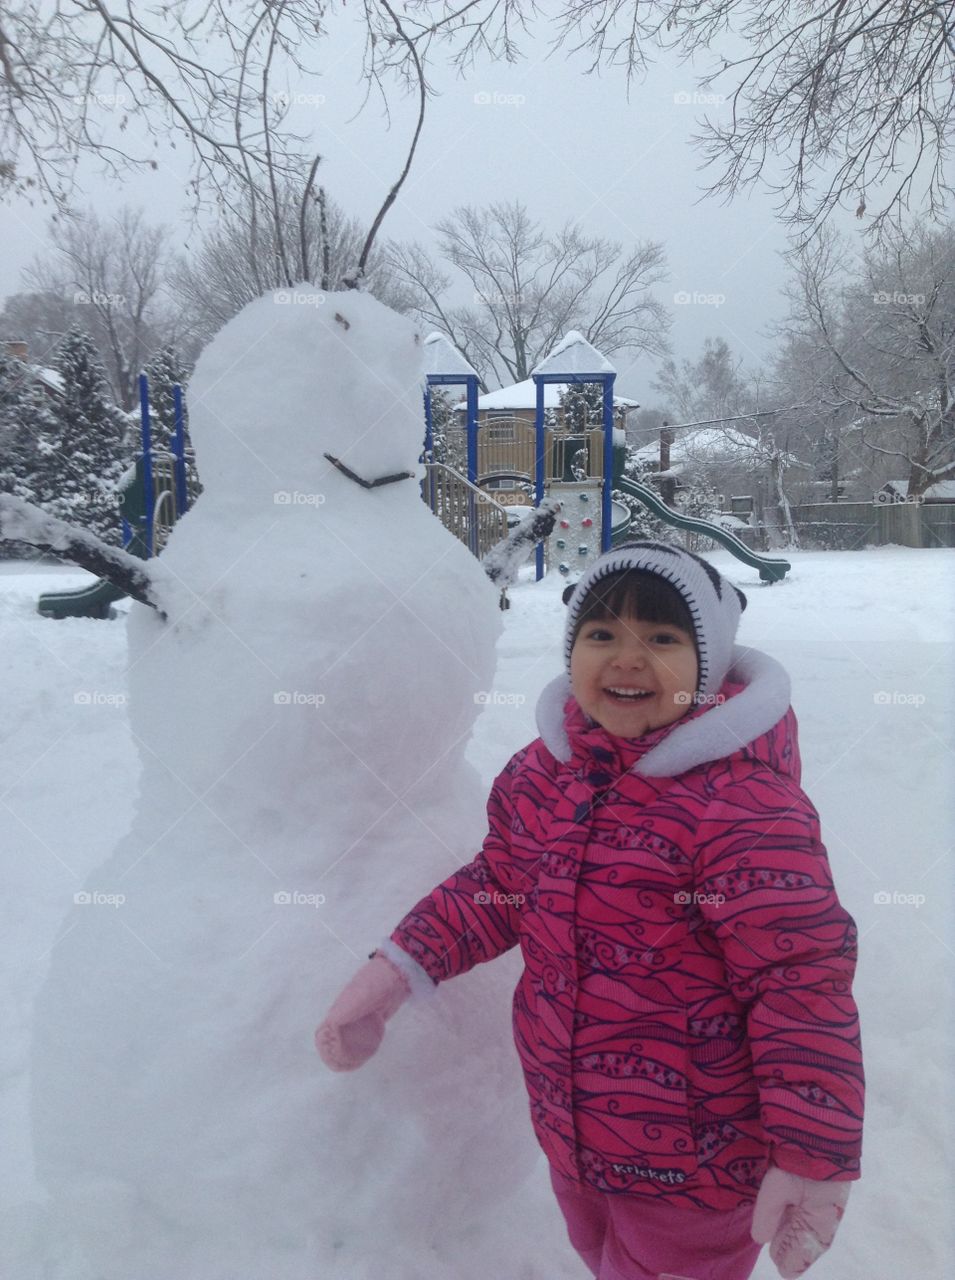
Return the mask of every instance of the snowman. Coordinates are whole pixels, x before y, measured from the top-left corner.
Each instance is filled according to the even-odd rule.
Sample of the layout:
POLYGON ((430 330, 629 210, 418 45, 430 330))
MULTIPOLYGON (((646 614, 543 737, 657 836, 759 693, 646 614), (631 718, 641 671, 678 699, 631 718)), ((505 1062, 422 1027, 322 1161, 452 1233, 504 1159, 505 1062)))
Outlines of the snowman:
POLYGON ((412 324, 361 292, 320 295, 303 287, 260 297, 232 319, 202 354, 190 386, 190 426, 205 492, 148 568, 161 610, 134 603, 128 620, 130 720, 143 766, 133 829, 90 878, 61 928, 36 1010, 32 1106, 37 1175, 49 1194, 49 1224, 69 1280, 382 1280, 465 1280, 519 1274, 513 1252, 485 1224, 520 1209, 519 1192, 538 1160, 510 1031, 510 995, 521 969, 517 952, 474 970, 393 1019, 385 1047, 363 1071, 342 1077, 323 1068, 312 1042, 314 1027, 331 1000, 410 906, 476 852, 486 830, 484 789, 463 756, 485 690, 491 689, 500 619, 498 595, 479 565, 420 500, 422 346, 412 324))

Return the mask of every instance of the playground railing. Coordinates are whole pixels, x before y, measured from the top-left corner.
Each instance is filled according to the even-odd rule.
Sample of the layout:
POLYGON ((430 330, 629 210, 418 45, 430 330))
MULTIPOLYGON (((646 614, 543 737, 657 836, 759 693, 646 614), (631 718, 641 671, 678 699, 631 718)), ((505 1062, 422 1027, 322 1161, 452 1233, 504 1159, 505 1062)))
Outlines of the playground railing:
POLYGON ((508 510, 455 470, 442 463, 425 463, 425 476, 422 482, 422 497, 446 527, 468 547, 479 559, 495 545, 508 535, 508 510))

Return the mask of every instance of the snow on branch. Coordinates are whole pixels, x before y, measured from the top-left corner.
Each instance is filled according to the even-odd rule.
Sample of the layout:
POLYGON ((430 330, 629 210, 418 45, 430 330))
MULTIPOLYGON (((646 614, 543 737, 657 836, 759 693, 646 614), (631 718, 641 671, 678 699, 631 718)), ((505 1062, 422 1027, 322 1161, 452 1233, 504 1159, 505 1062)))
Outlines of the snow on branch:
POLYGON ((482 561, 482 565, 491 581, 505 589, 516 581, 519 568, 524 563, 531 548, 552 532, 560 504, 559 500, 551 498, 546 500, 517 528, 488 551, 482 561))
POLYGON ((9 494, 0 494, 0 542, 11 540, 25 542, 40 551, 66 559, 96 575, 107 579, 115 587, 139 602, 156 609, 165 621, 165 615, 158 602, 154 577, 143 561, 125 551, 107 544, 90 532, 50 515, 34 505, 9 494))

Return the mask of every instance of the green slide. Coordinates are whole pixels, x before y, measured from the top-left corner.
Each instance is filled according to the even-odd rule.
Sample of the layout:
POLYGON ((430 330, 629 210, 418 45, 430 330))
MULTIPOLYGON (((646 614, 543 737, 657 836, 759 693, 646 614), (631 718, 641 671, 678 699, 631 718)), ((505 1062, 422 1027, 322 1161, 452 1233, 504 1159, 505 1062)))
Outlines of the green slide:
POLYGON ((38 598, 37 610, 41 615, 57 619, 69 617, 86 617, 98 619, 107 619, 114 615, 110 605, 123 598, 125 593, 105 579, 100 578, 85 587, 70 591, 45 593, 38 598))
POLYGON ((667 506, 653 490, 627 478, 622 477, 615 480, 616 487, 637 499, 663 521, 682 530, 697 532, 710 538, 729 551, 742 562, 758 570, 761 580, 772 583, 781 580, 792 567, 786 560, 768 558, 754 553, 736 536, 712 522, 684 515, 667 506))

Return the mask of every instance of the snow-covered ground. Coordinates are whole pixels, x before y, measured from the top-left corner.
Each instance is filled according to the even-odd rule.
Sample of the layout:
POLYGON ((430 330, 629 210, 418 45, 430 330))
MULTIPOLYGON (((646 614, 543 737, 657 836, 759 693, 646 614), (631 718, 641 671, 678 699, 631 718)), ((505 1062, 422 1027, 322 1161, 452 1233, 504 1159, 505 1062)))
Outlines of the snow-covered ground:
MULTIPOLYGON (((955 824, 953 689, 955 682, 955 552, 888 547, 855 553, 792 552, 793 574, 770 588, 725 552, 709 558, 750 597, 738 638, 779 658, 791 673, 806 789, 820 813, 838 893, 859 924, 861 956, 855 991, 860 1008, 867 1083, 863 1179, 855 1185, 835 1245, 810 1273, 819 1280, 943 1280, 955 1273, 952 1233, 952 1052, 955 1045, 951 995, 955 950, 952 901, 955 824)), ((0 1256, 10 1280, 43 1280, 42 1254, 30 1244, 31 1206, 45 1199, 32 1168, 28 1105, 31 1008, 77 891, 129 829, 140 769, 126 711, 126 620, 52 622, 34 612, 40 591, 80 585, 89 575, 48 567, 0 562, 0 644, 7 681, 0 732, 0 842, 4 875, 0 929, 8 999, 0 1050, 0 1120, 5 1156, 0 1169, 0 1256)), ((535 736, 533 710, 538 692, 560 668, 561 582, 524 580, 512 592, 494 680, 467 754, 488 785, 512 752, 535 736)), ((512 1231, 513 1272, 500 1280, 583 1279, 584 1269, 566 1242, 541 1159, 528 1203, 488 1229, 512 1231), (528 1239, 524 1220, 552 1224, 553 1240, 528 1239)), ((754 1280, 770 1280, 776 1272, 764 1250, 754 1280)), ((411 904, 394 902, 395 921, 411 904)))

